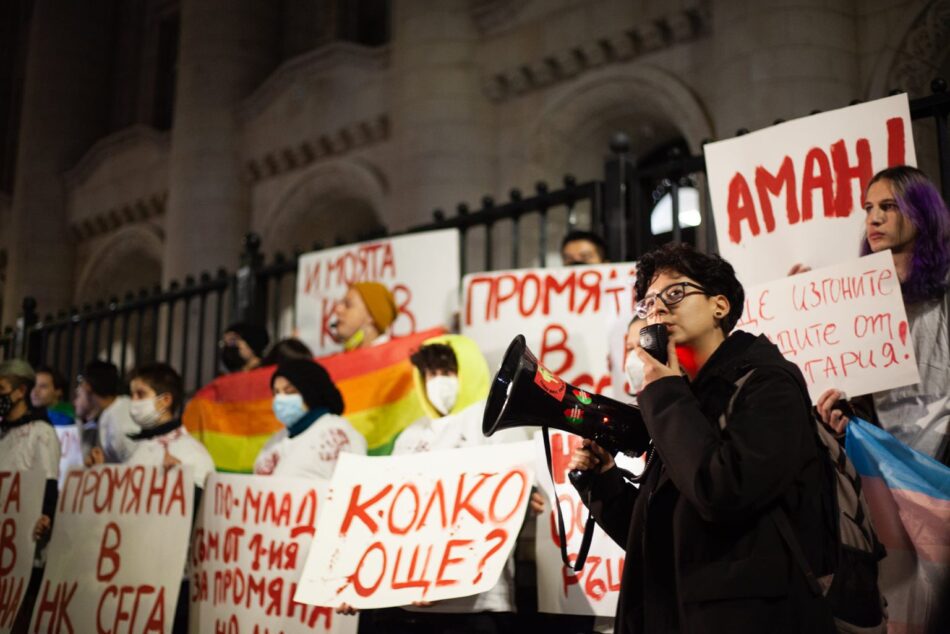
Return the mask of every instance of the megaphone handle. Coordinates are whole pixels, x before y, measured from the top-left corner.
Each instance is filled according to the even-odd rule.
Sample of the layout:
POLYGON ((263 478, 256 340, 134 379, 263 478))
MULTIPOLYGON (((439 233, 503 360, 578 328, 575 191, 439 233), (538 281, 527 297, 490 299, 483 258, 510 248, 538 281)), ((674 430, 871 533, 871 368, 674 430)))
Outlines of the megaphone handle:
POLYGON ((579 489, 589 489, 592 483, 593 473, 589 470, 572 469, 568 474, 568 478, 575 487, 579 489))
MULTIPOLYGON (((589 513, 581 545, 573 565, 568 555, 566 533, 559 497, 555 494, 554 506, 556 511, 561 554, 564 565, 576 572, 581 571, 585 563, 590 546, 594 528, 594 518, 589 513)), ((549 474, 554 482, 552 463, 552 455, 549 436, 549 430, 547 426, 542 426, 542 432, 549 474)), ((589 478, 593 475, 588 471, 575 470, 569 472, 568 477, 574 482, 574 477, 589 478)))

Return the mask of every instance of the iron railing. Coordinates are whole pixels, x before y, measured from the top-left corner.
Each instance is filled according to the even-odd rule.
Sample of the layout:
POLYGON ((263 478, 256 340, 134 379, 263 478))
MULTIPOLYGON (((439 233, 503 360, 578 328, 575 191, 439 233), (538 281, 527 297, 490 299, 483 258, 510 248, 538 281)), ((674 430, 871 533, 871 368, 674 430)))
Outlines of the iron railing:
MULTIPOLYGON (((217 374, 217 343, 225 326, 224 318, 265 324, 274 341, 292 334, 296 318, 294 308, 298 253, 276 253, 268 263, 260 251, 260 239, 252 234, 246 238, 239 268, 232 274, 222 271, 171 283, 167 289, 157 287, 40 318, 35 301, 26 297, 21 318, 0 336, 0 358, 22 356, 35 365, 49 364, 72 378, 89 359, 102 358, 115 362, 123 374, 139 363, 155 360, 171 362, 183 375, 191 392, 217 374)), ((460 233, 460 270, 464 273, 524 266, 545 266, 566 231, 576 227, 589 228, 605 236, 610 260, 625 261, 664 241, 688 241, 707 251, 716 251, 715 234, 709 210, 705 160, 674 147, 663 159, 650 165, 635 165, 630 157, 627 139, 620 135, 613 140, 602 180, 579 183, 568 175, 556 190, 541 181, 528 196, 514 188, 503 203, 486 196, 476 210, 461 202, 452 216, 435 209, 432 222, 410 228, 404 234, 456 227, 460 233), (700 190, 702 221, 697 229, 680 226, 679 190, 688 184, 700 190), (672 230, 662 235, 652 234, 650 216, 654 203, 668 193, 672 199, 672 230)), ((945 80, 932 82, 932 95, 910 101, 912 119, 935 135, 938 165, 933 170, 946 200, 950 198, 950 137, 947 126, 950 100, 945 80)))

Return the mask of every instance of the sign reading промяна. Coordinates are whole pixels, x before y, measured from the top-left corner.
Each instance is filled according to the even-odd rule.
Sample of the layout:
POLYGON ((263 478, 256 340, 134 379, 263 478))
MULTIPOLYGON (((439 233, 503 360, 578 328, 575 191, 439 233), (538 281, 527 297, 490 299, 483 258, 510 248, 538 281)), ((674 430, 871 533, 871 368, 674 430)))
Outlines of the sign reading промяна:
POLYGON ((44 574, 33 611, 31 632, 59 632, 170 633, 184 571, 193 515, 194 485, 190 468, 102 465, 85 470, 70 472, 63 481, 44 574))

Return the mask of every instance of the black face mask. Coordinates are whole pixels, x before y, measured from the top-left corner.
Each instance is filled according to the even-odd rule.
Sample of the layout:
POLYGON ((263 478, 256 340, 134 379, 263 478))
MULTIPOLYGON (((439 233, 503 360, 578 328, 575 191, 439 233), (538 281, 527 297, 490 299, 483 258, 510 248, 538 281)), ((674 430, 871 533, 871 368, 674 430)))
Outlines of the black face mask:
POLYGON ((244 368, 246 361, 241 355, 238 346, 234 345, 229 345, 222 348, 220 354, 220 360, 224 367, 230 372, 237 372, 244 368))
POLYGON ((10 393, 0 395, 0 418, 6 419, 7 416, 14 406, 14 402, 13 401, 10 393))

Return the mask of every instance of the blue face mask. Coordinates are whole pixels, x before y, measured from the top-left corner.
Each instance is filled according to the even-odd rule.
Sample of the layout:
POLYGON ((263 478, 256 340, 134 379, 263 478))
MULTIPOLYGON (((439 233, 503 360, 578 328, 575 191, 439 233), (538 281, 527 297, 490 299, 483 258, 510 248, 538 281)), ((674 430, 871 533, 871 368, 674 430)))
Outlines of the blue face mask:
POLYGON ((298 421, 306 414, 307 410, 302 397, 300 394, 278 394, 274 396, 272 407, 275 415, 278 420, 287 427, 289 427, 298 421))

